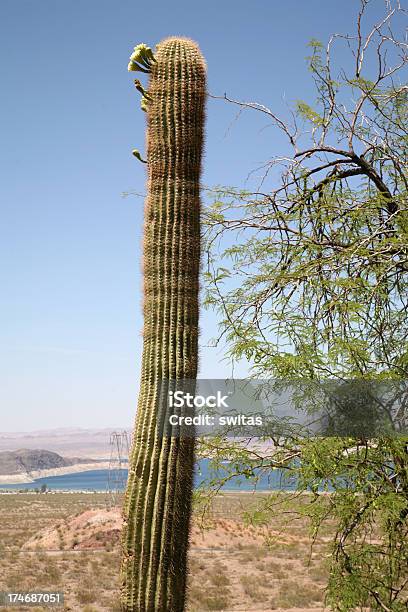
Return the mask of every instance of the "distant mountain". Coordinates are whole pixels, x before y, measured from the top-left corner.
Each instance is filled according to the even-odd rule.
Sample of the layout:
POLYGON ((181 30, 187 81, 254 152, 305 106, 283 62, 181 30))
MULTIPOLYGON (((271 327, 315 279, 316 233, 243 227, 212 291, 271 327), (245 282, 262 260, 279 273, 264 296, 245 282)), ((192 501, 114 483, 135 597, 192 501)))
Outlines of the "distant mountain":
MULTIPOLYGON (((111 443, 111 434, 115 432, 122 432, 123 428, 90 429, 72 428, 61 428, 50 430, 42 430, 27 432, 0 432, 0 452, 5 451, 13 452, 23 448, 33 450, 42 449, 46 449, 67 457, 73 458, 81 456, 109 460, 113 449, 111 443)), ((126 428, 130 439, 130 428, 126 428)))
POLYGON ((40 470, 44 470, 64 467, 84 463, 93 463, 97 460, 73 457, 67 458, 62 456, 57 453, 51 451, 39 449, 19 449, 14 451, 6 451, 0 452, 0 475, 6 475, 25 474, 40 470))

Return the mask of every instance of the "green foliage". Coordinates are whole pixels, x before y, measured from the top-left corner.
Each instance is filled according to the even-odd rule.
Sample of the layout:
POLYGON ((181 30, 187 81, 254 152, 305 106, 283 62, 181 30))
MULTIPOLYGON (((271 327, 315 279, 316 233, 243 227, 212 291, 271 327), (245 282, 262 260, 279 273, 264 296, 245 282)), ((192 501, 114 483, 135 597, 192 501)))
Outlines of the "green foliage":
POLYGON ((298 100, 296 104, 296 110, 299 115, 312 123, 317 126, 323 126, 323 118, 311 107, 304 101, 298 100))
MULTIPOLYGON (((220 329, 216 344, 223 342, 231 360, 247 359, 253 376, 287 380, 332 381, 400 381, 402 390, 396 393, 404 409, 407 399, 406 380, 408 376, 408 174, 408 89, 403 80, 408 60, 403 50, 405 41, 395 39, 390 21, 403 10, 388 3, 389 13, 363 35, 362 23, 368 2, 362 2, 355 35, 333 36, 325 49, 319 41, 311 40, 308 61, 316 92, 316 103, 297 101, 293 120, 278 117, 264 105, 246 105, 266 113, 287 138, 293 153, 275 157, 265 163, 265 177, 270 173, 275 181, 268 190, 265 183, 252 193, 218 187, 208 195, 215 201, 206 213, 207 241, 209 252, 206 305, 219 311, 220 329), (335 74, 333 48, 345 41, 352 60, 335 74), (371 52, 371 65, 366 64, 371 52)), ((311 501, 298 511, 310 518, 312 537, 330 521, 336 527, 326 601, 336 610, 366 609, 399 612, 408 608, 408 452, 406 436, 388 438, 367 427, 365 434, 349 437, 351 417, 361 427, 369 414, 371 424, 380 418, 365 397, 350 398, 346 392, 330 426, 344 437, 281 439, 264 434, 262 453, 227 440, 202 441, 202 452, 220 462, 224 456, 232 459, 225 479, 241 474, 254 479, 273 469, 283 469, 297 480, 299 492, 307 492, 311 501), (355 414, 364 411, 360 421, 355 414)), ((271 495, 247 518, 258 521, 268 520, 268 513, 280 511, 285 498, 271 495)), ((218 489, 216 478, 210 485, 218 489)))
POLYGON ((304 487, 314 483, 316 492, 330 485, 331 494, 322 499, 318 493, 314 501, 306 510, 311 519, 315 531, 321 528, 325 520, 329 518, 339 527, 332 545, 332 559, 330 577, 327 592, 327 603, 337 610, 349 610, 359 606, 365 606, 371 609, 381 609, 380 601, 387 609, 399 611, 405 609, 408 593, 406 588, 408 561, 408 551, 406 545, 408 534, 407 518, 408 514, 406 451, 406 442, 402 440, 379 439, 363 443, 349 439, 329 438, 324 440, 312 441, 303 444, 302 462, 299 466, 300 485, 304 487))

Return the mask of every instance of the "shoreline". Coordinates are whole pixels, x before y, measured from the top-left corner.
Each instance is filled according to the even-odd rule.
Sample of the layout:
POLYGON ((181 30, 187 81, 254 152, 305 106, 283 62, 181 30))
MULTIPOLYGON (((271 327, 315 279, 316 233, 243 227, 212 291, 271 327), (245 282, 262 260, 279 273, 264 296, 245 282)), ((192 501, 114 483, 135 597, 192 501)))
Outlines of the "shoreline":
POLYGON ((0 485, 9 485, 34 483, 38 479, 65 475, 90 471, 101 470, 105 470, 112 466, 109 461, 101 462, 97 461, 90 463, 84 463, 56 468, 52 468, 41 470, 32 471, 30 474, 26 473, 7 475, 0 474, 0 485))

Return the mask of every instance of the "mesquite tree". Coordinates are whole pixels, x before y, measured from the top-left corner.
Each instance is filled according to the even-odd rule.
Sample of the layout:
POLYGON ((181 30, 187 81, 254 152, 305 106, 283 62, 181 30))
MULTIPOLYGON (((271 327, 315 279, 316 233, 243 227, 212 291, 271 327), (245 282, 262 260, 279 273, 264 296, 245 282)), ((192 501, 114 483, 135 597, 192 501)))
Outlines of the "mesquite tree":
MULTIPOLYGON (((124 506, 124 530, 122 542, 122 605, 124 610, 142 612, 146 611, 181 612, 185 605, 187 558, 194 462, 194 438, 163 427, 166 410, 163 382, 196 379, 198 356, 198 306, 200 247, 200 176, 203 141, 206 82, 205 62, 196 44, 188 39, 170 38, 159 43, 155 56, 145 44, 135 47, 128 70, 150 73, 148 86, 145 90, 138 79, 134 83, 142 95, 142 107, 147 113, 147 153, 148 191, 145 208, 144 247, 144 310, 143 353, 139 399, 129 467, 129 474, 124 506)), ((140 153, 135 149, 134 155, 143 162, 140 153)))
MULTIPOLYGON (((221 330, 217 342, 225 341, 232 359, 247 358, 258 376, 282 379, 392 381, 406 397, 408 370, 408 175, 408 90, 407 86, 408 44, 402 28, 407 14, 400 1, 386 1, 384 16, 375 23, 370 14, 371 2, 362 0, 357 16, 355 34, 333 35, 326 46, 315 40, 310 43, 309 67, 315 86, 317 102, 298 101, 285 118, 260 103, 240 101, 221 96, 244 111, 259 113, 286 137, 287 146, 263 165, 262 179, 252 192, 233 189, 216 189, 213 206, 208 210, 208 305, 219 310, 221 330), (335 51, 340 44, 346 49, 340 64, 335 51)), ((211 457, 235 459, 225 467, 248 475, 256 467, 266 471, 276 468, 296 469, 300 488, 312 490, 316 496, 308 508, 316 529, 326 518, 336 520, 337 532, 332 544, 328 602, 338 610, 361 608, 402 611, 408 605, 408 457, 405 438, 355 439, 351 436, 311 440, 275 440, 262 457, 254 451, 226 442, 207 441, 211 457), (319 496, 319 490, 330 482, 331 496, 319 496)), ((270 499, 265 499, 264 510, 277 509, 270 499)))

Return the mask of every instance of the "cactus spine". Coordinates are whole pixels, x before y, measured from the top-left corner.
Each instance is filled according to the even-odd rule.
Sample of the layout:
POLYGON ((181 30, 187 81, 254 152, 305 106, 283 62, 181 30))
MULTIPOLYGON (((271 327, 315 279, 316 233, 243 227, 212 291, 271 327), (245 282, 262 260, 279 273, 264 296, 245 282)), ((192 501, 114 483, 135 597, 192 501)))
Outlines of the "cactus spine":
POLYGON ((148 91, 143 95, 144 108, 147 112, 147 148, 148 192, 145 207, 144 250, 144 339, 140 390, 124 505, 124 530, 122 538, 121 598, 123 610, 143 612, 183 612, 185 605, 189 530, 194 462, 194 440, 190 437, 162 437, 157 432, 160 399, 159 386, 162 380, 195 379, 197 374, 198 350, 198 307, 200 244, 200 176, 203 141, 206 76, 205 62, 196 43, 182 38, 170 38, 161 42, 153 59, 146 61, 148 54, 144 45, 137 47, 131 58, 129 70, 140 70, 131 63, 142 58, 143 71, 150 72, 148 91), (137 50, 143 47, 142 56, 137 50))

